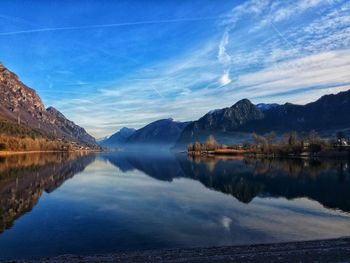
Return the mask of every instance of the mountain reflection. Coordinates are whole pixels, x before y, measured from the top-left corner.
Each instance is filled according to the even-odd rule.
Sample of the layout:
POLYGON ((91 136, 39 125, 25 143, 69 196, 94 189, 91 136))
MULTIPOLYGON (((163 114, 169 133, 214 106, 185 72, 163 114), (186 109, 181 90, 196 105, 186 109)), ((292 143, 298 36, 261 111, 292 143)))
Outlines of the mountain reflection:
POLYGON ((11 227, 15 220, 25 213, 31 210, 36 204, 44 191, 50 193, 56 189, 68 179, 73 177, 76 173, 80 172, 95 159, 95 155, 88 155, 73 153, 39 153, 41 154, 15 155, 0 158, 0 233, 6 229, 11 227))
POLYGON ((348 160, 321 160, 285 159, 265 159, 243 158, 200 158, 192 159, 183 154, 175 155, 170 154, 154 155, 142 155, 131 153, 102 154, 103 159, 107 160, 124 172, 136 169, 150 176, 159 180, 171 181, 175 178, 189 178, 199 181, 206 187, 233 196, 242 203, 249 203, 256 197, 283 197, 289 199, 305 197, 316 201, 328 208, 339 209, 346 212, 350 212, 350 172, 348 160))

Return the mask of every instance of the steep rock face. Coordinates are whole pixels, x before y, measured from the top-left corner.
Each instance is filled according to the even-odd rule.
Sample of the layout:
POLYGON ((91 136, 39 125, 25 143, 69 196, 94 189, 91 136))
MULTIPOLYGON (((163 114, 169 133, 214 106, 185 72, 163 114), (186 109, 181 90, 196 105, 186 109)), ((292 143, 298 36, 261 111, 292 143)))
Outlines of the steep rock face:
POLYGON ((122 129, 112 135, 107 139, 102 142, 101 144, 107 146, 114 146, 123 145, 127 140, 136 130, 132 128, 123 127, 122 129))
POLYGON ((66 134, 68 134, 72 137, 77 139, 79 141, 88 144, 96 144, 95 138, 94 138, 85 131, 85 129, 77 125, 73 122, 67 119, 63 114, 53 107, 49 107, 47 110, 48 114, 53 117, 54 123, 58 128, 66 134))
POLYGON ((10 121, 16 122, 24 126, 40 132, 49 136, 56 138, 66 139, 83 143, 95 145, 96 144, 95 139, 91 136, 83 129, 67 119, 58 111, 51 107, 46 110, 44 105, 40 98, 35 91, 22 83, 16 75, 0 64, 0 118, 10 121))
POLYGON ((273 104, 261 104, 255 105, 246 99, 240 101, 231 107, 213 111, 208 113, 198 120, 193 122, 186 127, 180 135, 175 148, 182 148, 187 144, 199 140, 203 140, 207 136, 211 134, 223 138, 224 143, 227 138, 232 142, 239 132, 246 134, 253 132, 264 133, 271 131, 281 133, 291 131, 303 131, 307 132, 313 129, 320 131, 330 131, 340 129, 350 129, 350 90, 333 95, 326 95, 314 102, 304 105, 298 105, 287 103, 283 105, 273 104))
POLYGON ((14 73, 13 73, 0 64, 0 107, 1 113, 4 117, 11 118, 17 121, 19 117, 21 122, 28 123, 33 119, 45 121, 50 121, 49 117, 46 113, 45 108, 40 98, 33 89, 30 88, 23 84, 14 73))
POLYGON ((163 119, 151 123, 140 129, 136 131, 128 138, 127 143, 130 144, 163 144, 165 145, 170 144, 170 145, 174 144, 180 134, 184 128, 189 123, 179 122, 173 121, 173 119, 163 119))
POLYGON ((259 120, 263 118, 264 114, 253 104, 247 99, 243 99, 232 106, 232 107, 214 111, 205 115, 197 121, 192 123, 195 129, 218 130, 225 131, 232 131, 254 120, 259 120))
POLYGON ((253 122, 264 118, 264 113, 248 100, 244 99, 235 104, 231 107, 218 110, 212 111, 208 113, 198 120, 190 123, 183 131, 179 137, 177 144, 181 146, 196 140, 203 140, 207 136, 211 134, 217 136, 230 132, 238 132, 242 131, 240 128, 253 122))

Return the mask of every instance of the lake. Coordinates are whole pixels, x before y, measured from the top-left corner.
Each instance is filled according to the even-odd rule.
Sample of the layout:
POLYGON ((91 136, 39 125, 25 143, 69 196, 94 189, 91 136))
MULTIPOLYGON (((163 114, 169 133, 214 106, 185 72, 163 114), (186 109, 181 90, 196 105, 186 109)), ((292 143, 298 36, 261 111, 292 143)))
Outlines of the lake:
POLYGON ((95 254, 119 251, 187 247, 236 245, 333 238, 350 235, 350 175, 349 160, 258 159, 213 157, 191 159, 185 154, 173 154, 166 152, 151 154, 146 152, 124 152, 89 154, 64 153, 16 155, 0 158, 0 259, 33 258, 66 254, 95 254))

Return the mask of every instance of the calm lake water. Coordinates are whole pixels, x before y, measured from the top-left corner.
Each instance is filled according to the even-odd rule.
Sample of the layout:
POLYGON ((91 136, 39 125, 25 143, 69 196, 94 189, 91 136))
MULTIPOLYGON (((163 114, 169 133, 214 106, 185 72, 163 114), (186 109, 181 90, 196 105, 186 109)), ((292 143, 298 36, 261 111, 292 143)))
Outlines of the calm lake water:
POLYGON ((219 159, 208 158, 191 160, 184 154, 175 155, 168 153, 153 155, 142 153, 124 153, 120 152, 85 155, 63 154, 37 154, 0 157, 0 259, 40 257, 71 253, 76 254, 91 254, 130 250, 181 247, 216 246, 333 238, 350 235, 350 174, 348 161, 315 160, 219 159))

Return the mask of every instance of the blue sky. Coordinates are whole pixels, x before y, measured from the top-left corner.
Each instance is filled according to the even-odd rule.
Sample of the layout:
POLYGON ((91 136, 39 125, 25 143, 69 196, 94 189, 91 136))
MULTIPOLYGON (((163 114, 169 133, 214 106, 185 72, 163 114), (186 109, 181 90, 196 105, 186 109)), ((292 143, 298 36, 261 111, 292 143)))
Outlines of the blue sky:
POLYGON ((305 103, 312 101, 325 94, 350 89, 350 2, 343 0, 250 0, 243 1, 215 0, 184 0, 82 1, 38 1, 2 0, 0 14, 0 61, 19 76, 24 83, 38 91, 46 106, 52 105, 96 137, 109 135, 124 126, 138 128, 154 120, 171 117, 178 121, 194 120, 213 109, 230 106, 240 99, 248 98, 254 102, 305 103))

